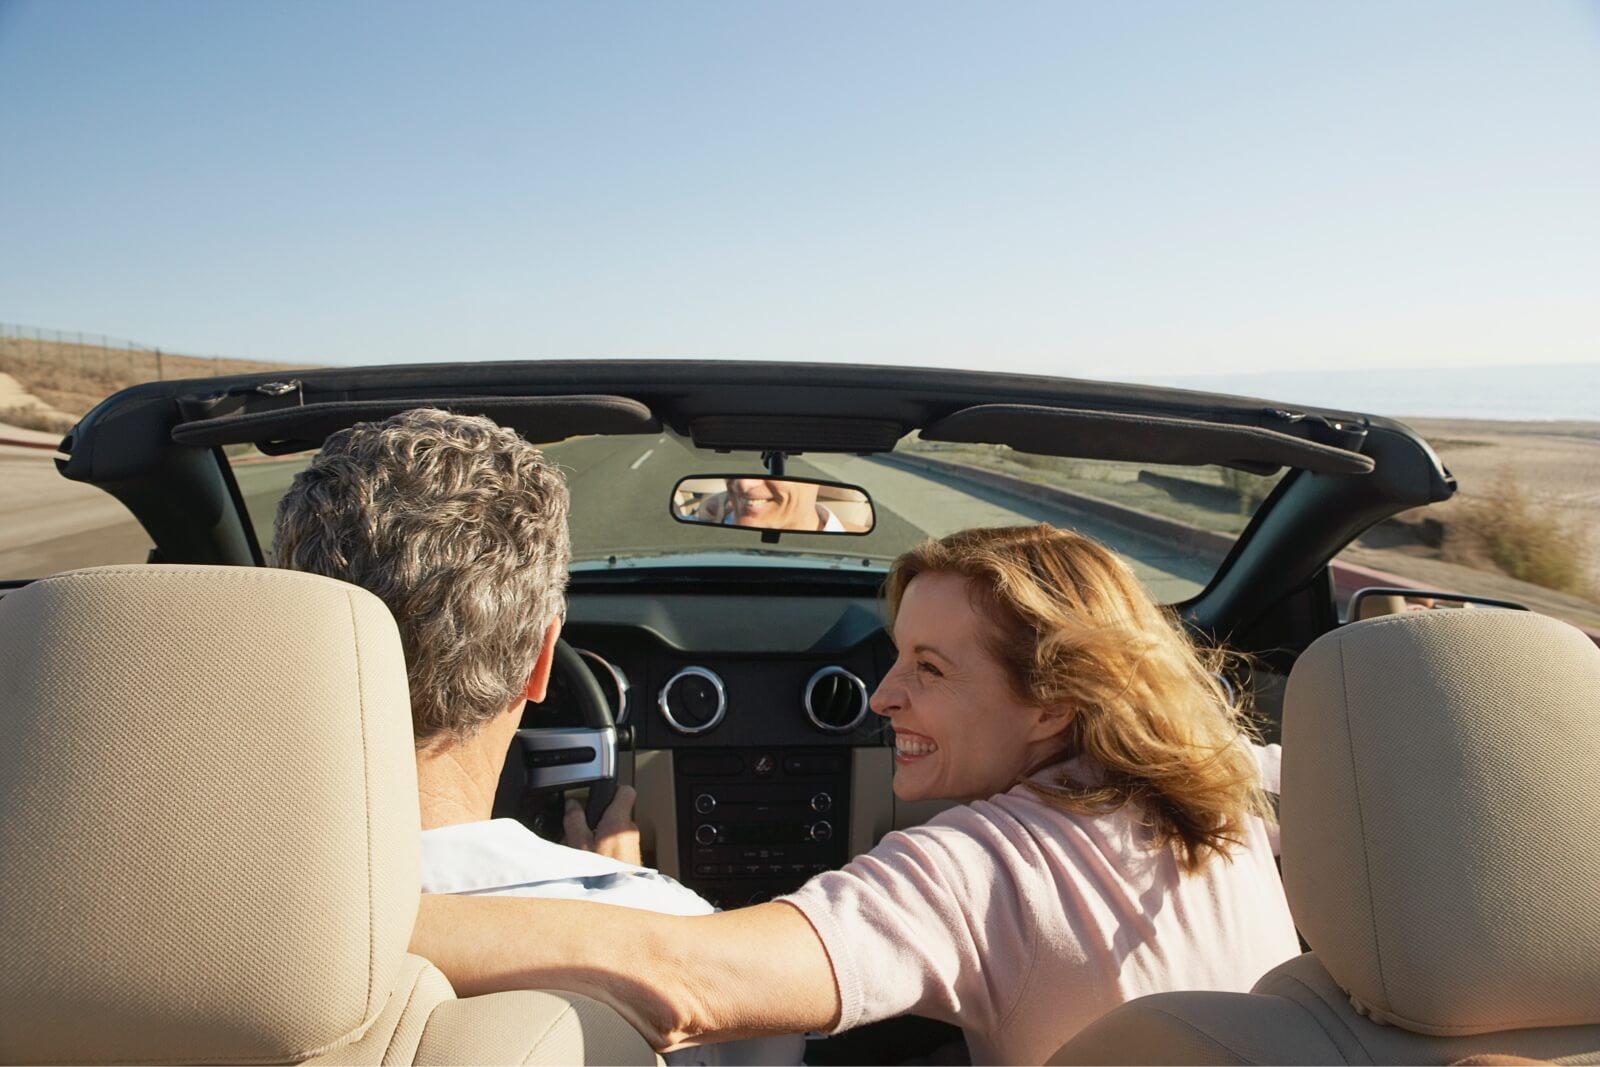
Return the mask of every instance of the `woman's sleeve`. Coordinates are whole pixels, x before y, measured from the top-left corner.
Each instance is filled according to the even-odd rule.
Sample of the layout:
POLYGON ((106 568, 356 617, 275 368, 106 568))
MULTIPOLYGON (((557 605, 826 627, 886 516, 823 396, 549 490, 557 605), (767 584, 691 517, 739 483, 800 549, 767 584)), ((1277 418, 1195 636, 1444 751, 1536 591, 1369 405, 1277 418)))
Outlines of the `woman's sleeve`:
POLYGON ((1012 1009, 1030 968, 1036 939, 1029 938, 1023 882, 1038 870, 1032 841, 1016 821, 990 804, 980 803, 946 811, 927 825, 887 835, 876 848, 839 870, 821 874, 793 894, 779 899, 799 909, 813 926, 828 953, 839 992, 841 1013, 835 1032, 906 1013, 920 1014, 982 1032, 992 1031, 1012 1009))

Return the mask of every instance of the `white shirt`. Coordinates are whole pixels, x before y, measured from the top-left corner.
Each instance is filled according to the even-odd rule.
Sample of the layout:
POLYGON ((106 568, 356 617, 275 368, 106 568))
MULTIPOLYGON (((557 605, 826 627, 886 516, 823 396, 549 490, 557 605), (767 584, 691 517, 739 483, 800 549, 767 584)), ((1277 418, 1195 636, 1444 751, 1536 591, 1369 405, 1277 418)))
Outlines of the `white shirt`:
MULTIPOLYGON (((505 818, 426 829, 421 833, 421 892, 432 894, 502 895, 584 900, 684 916, 711 914, 716 910, 697 894, 663 873, 545 840, 514 819, 505 818)), ((711 1067, 722 1064, 800 1064, 805 1042, 801 1035, 743 1040, 689 1048, 667 1054, 663 1059, 676 1067, 711 1067)))
POLYGON ((545 840, 514 819, 505 818, 447 826, 423 831, 421 856, 422 892, 437 894, 487 894, 587 900, 677 915, 708 915, 715 910, 708 902, 666 874, 545 840))
MULTIPOLYGON (((822 523, 821 532, 848 532, 842 523, 834 513, 823 505, 815 505, 819 519, 822 523)), ((724 514, 720 524, 727 525, 736 525, 734 513, 730 510, 724 514)))

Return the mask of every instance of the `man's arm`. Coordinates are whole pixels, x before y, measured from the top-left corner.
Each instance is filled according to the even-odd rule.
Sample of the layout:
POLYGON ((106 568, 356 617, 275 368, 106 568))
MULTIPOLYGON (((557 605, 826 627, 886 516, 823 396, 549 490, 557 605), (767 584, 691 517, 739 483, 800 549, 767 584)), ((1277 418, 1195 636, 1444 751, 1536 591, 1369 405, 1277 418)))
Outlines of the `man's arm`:
POLYGON ((584 994, 614 1007, 660 1051, 696 1044, 769 1034, 831 1029, 837 1023, 841 1004, 826 950, 805 916, 788 904, 774 903, 706 916, 681 917, 580 901, 424 895, 410 949, 435 963, 463 996, 523 988, 556 988, 584 994))

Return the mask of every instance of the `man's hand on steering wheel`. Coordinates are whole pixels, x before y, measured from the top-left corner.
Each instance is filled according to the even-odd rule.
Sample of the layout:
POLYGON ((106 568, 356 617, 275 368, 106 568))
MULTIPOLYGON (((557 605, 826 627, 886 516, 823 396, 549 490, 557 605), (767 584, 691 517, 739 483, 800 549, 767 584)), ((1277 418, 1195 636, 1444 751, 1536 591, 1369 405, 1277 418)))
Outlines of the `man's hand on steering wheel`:
POLYGON ((565 844, 637 866, 642 866, 640 831, 631 817, 637 792, 628 785, 619 785, 611 802, 605 809, 596 827, 591 831, 586 820, 584 807, 575 799, 568 799, 565 806, 563 825, 565 844))

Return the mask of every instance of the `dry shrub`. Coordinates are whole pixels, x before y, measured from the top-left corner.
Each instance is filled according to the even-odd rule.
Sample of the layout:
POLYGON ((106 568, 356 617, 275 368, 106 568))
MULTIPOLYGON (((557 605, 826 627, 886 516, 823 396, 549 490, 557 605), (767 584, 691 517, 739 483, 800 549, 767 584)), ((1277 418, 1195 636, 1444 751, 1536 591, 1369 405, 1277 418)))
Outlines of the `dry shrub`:
POLYGON ((1594 555, 1585 529, 1576 518, 1567 519, 1548 508, 1533 504, 1509 472, 1502 472, 1487 495, 1464 501, 1457 520, 1460 528, 1499 569, 1514 578, 1555 590, 1591 597, 1597 592, 1589 566, 1594 555))
POLYGON ((0 408, 0 423, 18 428, 65 434, 76 424, 76 418, 44 407, 32 406, 18 406, 16 407, 0 408))

